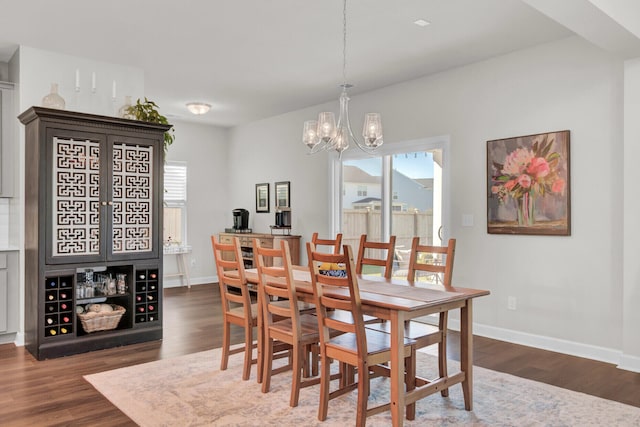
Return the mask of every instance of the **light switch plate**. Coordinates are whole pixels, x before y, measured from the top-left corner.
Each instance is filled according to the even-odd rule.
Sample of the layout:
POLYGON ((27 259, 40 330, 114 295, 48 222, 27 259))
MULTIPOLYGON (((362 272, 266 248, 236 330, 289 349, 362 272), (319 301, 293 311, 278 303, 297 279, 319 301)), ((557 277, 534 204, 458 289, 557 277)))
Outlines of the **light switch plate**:
POLYGON ((462 226, 465 227, 472 227, 474 224, 474 219, 473 214, 463 214, 462 217, 462 226))

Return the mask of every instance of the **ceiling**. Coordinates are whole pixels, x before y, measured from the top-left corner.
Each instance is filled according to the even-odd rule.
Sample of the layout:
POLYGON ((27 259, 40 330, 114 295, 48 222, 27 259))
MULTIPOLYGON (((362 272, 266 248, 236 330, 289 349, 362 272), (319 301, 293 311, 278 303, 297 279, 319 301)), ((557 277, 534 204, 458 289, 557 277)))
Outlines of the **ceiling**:
MULTIPOLYGON (((342 0, 135 0, 88 1, 84 0, 0 0, 0 62, 6 62, 20 45, 144 69, 146 96, 158 103, 163 113, 170 117, 224 126, 232 126, 331 101, 337 102, 342 75, 342 0), (204 116, 192 116, 184 105, 192 100, 212 104, 212 110, 204 116)), ((350 94, 372 90, 572 35, 572 31, 550 19, 522 0, 348 0, 347 81, 355 85, 350 94), (417 18, 429 21, 430 25, 421 28, 413 23, 417 18)))

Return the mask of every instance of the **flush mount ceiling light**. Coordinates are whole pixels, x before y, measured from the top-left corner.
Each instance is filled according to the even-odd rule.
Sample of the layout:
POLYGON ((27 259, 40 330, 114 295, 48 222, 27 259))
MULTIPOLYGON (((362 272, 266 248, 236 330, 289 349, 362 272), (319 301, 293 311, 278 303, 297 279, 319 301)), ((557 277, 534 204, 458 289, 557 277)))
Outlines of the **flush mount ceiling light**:
POLYGON ((426 27, 426 26, 430 25, 430 22, 423 19, 419 19, 413 22, 413 23, 418 26, 422 27, 426 27))
POLYGON ((212 105, 200 102, 192 102, 186 104, 187 107, 190 112, 196 115, 201 115, 206 113, 210 110, 211 106, 212 105))
POLYGON ((346 90, 354 86, 347 83, 346 74, 347 19, 346 0, 343 1, 343 78, 342 91, 339 99, 340 109, 338 121, 336 126, 334 112, 321 112, 316 120, 309 120, 304 122, 303 137, 303 142, 309 149, 310 154, 316 153, 323 150, 329 151, 334 150, 341 156, 342 152, 348 148, 350 143, 353 143, 362 150, 368 153, 373 153, 375 149, 383 144, 381 117, 379 113, 366 113, 363 129, 364 142, 356 139, 351 129, 348 113, 348 104, 349 98, 346 90))

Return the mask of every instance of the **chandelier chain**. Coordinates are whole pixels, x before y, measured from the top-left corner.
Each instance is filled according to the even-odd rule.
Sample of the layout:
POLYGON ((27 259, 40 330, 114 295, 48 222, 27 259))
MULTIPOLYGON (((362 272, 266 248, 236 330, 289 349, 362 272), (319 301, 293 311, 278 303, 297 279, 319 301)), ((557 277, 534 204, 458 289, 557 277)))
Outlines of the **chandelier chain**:
POLYGON ((342 73, 343 80, 341 93, 339 99, 340 111, 336 127, 335 116, 333 112, 320 112, 317 120, 308 120, 304 122, 303 135, 303 142, 309 149, 309 153, 313 154, 323 150, 335 150, 340 158, 343 152, 352 143, 366 153, 371 154, 383 143, 383 139, 381 117, 379 113, 366 113, 362 134, 364 140, 354 137, 349 120, 348 104, 350 99, 347 92, 353 85, 347 83, 347 0, 343 0, 343 45, 342 58, 343 62, 342 73))
POLYGON ((346 60, 347 38, 347 7, 346 9, 347 0, 344 0, 343 3, 343 71, 343 84, 345 85, 347 84, 346 71, 346 60))

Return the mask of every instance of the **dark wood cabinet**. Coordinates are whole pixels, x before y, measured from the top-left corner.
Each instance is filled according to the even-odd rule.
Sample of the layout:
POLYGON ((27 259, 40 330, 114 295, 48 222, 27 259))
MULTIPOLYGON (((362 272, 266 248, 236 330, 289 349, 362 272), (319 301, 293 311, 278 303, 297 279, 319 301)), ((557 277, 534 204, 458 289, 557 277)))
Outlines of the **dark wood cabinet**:
POLYGON ((25 151, 26 163, 25 186, 25 345, 34 356, 42 359, 162 338, 162 245, 161 238, 162 208, 163 134, 170 126, 96 115, 36 107, 32 107, 18 117, 25 126, 25 151), (108 320, 104 329, 97 325, 94 318, 81 313, 92 304, 105 304, 126 310, 117 323, 108 320), (108 284, 114 285, 115 278, 121 278, 121 289, 108 288, 108 284))

